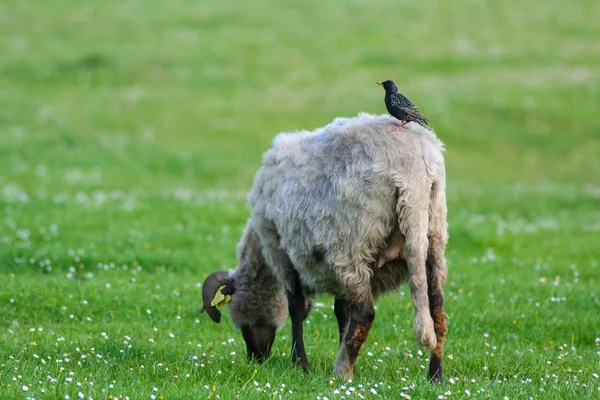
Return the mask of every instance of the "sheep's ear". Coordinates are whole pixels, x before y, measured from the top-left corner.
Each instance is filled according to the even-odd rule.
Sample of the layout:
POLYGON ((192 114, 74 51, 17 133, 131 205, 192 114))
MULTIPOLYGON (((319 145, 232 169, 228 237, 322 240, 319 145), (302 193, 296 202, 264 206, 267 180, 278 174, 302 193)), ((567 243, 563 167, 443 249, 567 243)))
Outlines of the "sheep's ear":
POLYGON ((217 307, 221 307, 230 301, 231 296, 235 291, 234 281, 229 277, 229 273, 225 271, 211 273, 205 280, 202 291, 203 305, 200 311, 206 311, 209 316, 214 322, 219 323, 221 318, 221 313, 217 307))

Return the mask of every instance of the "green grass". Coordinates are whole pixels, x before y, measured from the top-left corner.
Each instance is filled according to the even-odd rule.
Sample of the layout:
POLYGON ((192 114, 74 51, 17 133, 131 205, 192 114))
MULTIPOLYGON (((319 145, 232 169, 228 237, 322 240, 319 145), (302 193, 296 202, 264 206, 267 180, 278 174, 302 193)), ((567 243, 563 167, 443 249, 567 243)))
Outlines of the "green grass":
POLYGON ((243 2, 105 0, 93 2, 8 0, 0 4, 0 398, 107 398, 122 396, 132 398, 330 398, 381 397, 511 399, 596 399, 600 397, 600 143, 598 135, 600 100, 600 3, 593 1, 424 2, 258 0, 243 2), (218 326, 199 313, 202 281, 208 272, 235 267, 235 247, 249 213, 245 198, 264 152, 277 132, 319 127, 340 116, 383 112, 383 92, 374 81, 392 78, 430 120, 446 146, 450 238, 446 310, 451 319, 445 356, 446 382, 436 387, 426 381, 427 356, 421 354, 411 331, 413 312, 407 289, 378 301, 376 322, 360 357, 353 382, 330 381, 338 339, 331 298, 323 295, 304 328, 313 372, 304 375, 289 363, 289 325, 279 333, 272 356, 263 366, 247 362, 242 338, 226 319, 218 326))

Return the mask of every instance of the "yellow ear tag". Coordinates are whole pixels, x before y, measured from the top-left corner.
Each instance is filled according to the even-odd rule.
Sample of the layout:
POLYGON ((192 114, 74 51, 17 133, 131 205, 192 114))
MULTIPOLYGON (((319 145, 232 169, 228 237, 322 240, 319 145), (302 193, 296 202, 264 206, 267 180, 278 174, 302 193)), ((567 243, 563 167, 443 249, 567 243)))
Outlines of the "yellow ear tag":
POLYGON ((225 295, 223 295, 221 291, 227 285, 223 285, 216 291, 215 296, 211 302, 211 306, 217 306, 221 307, 223 306, 230 301, 231 297, 229 294, 225 295))

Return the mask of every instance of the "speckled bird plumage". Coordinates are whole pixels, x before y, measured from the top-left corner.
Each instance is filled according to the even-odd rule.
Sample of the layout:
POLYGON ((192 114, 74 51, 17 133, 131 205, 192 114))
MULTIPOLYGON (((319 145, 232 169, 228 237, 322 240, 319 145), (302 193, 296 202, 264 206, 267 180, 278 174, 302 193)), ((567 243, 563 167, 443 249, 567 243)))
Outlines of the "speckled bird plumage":
POLYGON ((409 99, 399 92, 397 87, 392 80, 387 80, 382 82, 376 82, 383 86, 386 92, 385 97, 385 104, 388 111, 392 116, 403 122, 403 123, 398 126, 400 127, 409 122, 415 122, 430 130, 428 123, 428 119, 422 115, 414 104, 409 99))

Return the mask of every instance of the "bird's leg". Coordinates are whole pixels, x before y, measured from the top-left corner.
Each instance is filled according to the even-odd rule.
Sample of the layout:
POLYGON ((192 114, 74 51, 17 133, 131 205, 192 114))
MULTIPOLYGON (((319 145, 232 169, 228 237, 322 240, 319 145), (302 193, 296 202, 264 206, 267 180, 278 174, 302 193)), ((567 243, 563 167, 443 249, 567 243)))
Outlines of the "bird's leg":
POLYGON ((405 121, 400 124, 397 124, 397 127, 395 129, 387 131, 390 132, 398 132, 403 126, 409 122, 410 121, 405 121))
POLYGON ((397 127, 395 131, 397 131, 409 122, 410 121, 406 121, 402 122, 403 123, 397 125, 397 127))

